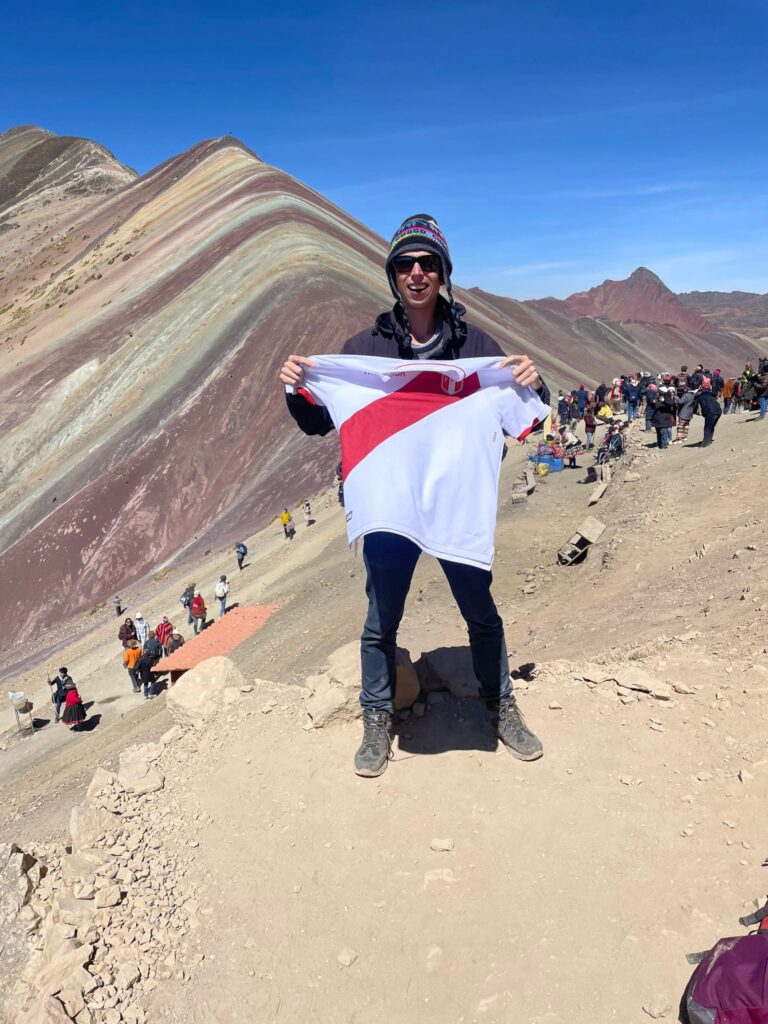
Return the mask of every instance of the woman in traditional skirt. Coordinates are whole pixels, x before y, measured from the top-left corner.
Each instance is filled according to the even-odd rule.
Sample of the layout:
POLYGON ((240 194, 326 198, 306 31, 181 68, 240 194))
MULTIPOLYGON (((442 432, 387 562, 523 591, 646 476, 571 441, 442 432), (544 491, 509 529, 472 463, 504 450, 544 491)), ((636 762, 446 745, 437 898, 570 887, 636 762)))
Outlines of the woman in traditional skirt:
POLYGON ((86 717, 86 712, 79 694, 74 683, 66 685, 65 706, 61 720, 62 722, 71 727, 72 731, 76 731, 80 723, 84 721, 86 717))

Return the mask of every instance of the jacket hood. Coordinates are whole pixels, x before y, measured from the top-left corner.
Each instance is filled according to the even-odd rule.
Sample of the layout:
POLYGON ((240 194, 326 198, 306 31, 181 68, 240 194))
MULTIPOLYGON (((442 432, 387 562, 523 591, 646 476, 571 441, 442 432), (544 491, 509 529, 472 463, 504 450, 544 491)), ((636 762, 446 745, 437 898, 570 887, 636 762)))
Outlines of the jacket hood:
MULTIPOLYGON (((410 344, 406 344, 407 332, 403 317, 403 308, 401 303, 397 302, 392 309, 380 314, 375 321, 372 333, 396 339, 402 357, 407 358, 414 358, 410 344)), ((452 306, 443 296, 438 295, 437 312, 444 325, 451 331, 452 339, 449 347, 453 349, 457 357, 466 337, 466 324, 462 321, 467 309, 461 304, 455 301, 452 306)))

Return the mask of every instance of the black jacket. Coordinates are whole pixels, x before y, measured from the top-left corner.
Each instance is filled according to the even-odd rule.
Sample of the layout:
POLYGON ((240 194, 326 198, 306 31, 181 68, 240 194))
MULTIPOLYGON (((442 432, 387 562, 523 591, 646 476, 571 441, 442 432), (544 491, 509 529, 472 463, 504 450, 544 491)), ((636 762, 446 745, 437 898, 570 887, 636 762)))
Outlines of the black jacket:
MULTIPOLYGON (((378 317, 373 326, 349 338, 342 347, 342 354, 374 356, 407 360, 417 358, 410 346, 405 344, 406 331, 397 314, 399 307, 395 306, 393 310, 385 312, 378 317)), ((440 356, 441 360, 462 358, 495 357, 504 358, 505 354, 494 339, 475 326, 461 322, 462 330, 459 334, 451 328, 451 319, 446 300, 440 296, 440 310, 446 331, 451 331, 451 339, 440 356)), ((308 435, 325 435, 335 428, 326 408, 312 404, 300 394, 285 394, 289 411, 301 430, 308 435)), ((538 395, 545 404, 549 404, 550 393, 543 383, 538 395)), ((458 306, 459 312, 464 313, 463 307, 458 306)))
POLYGON ((147 640, 144 645, 144 654, 150 657, 154 663, 162 657, 163 649, 161 644, 157 637, 154 637, 147 640))
POLYGON ((73 681, 70 675, 68 674, 63 677, 57 675, 51 682, 51 684, 55 693, 63 698, 65 694, 65 690, 64 687, 68 684, 74 685, 73 681))
POLYGON ((694 411, 699 410, 706 420, 715 420, 719 418, 722 411, 719 403, 710 390, 697 393, 694 403, 694 411))
POLYGON ((674 399, 671 395, 659 395, 654 403, 654 410, 652 418, 652 422, 655 428, 669 428, 674 426, 676 418, 675 413, 676 409, 674 399))

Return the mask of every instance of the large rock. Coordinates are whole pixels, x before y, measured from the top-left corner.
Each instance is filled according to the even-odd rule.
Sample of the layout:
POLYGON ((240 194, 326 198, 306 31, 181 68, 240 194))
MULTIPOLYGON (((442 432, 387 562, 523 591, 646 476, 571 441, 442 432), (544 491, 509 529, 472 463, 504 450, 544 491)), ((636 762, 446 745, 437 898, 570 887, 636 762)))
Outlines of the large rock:
POLYGON ((39 924, 39 919, 29 905, 41 875, 41 869, 36 859, 11 843, 0 844, 0 1020, 12 1019, 12 1009, 24 996, 26 988, 21 979, 22 971, 34 959, 35 951, 31 936, 39 924))
POLYGON ((466 647, 444 647, 423 654, 418 664, 419 672, 425 690, 438 690, 445 689, 458 698, 469 698, 479 696, 480 690, 479 683, 474 672, 470 650, 466 647))
POLYGON ((164 784, 164 776, 155 768, 151 766, 150 761, 154 756, 159 756, 160 748, 154 744, 145 744, 129 748, 121 752, 119 760, 118 780, 124 789, 139 796, 160 790, 164 784), (156 752, 151 748, 156 748, 156 752))
POLYGON ((92 899, 79 899, 75 897, 60 896, 58 902, 58 916, 60 921, 75 928, 81 928, 88 927, 91 923, 96 909, 92 899))
POLYGON ((61 990, 67 979, 76 969, 85 967, 93 959, 94 947, 88 944, 78 945, 71 943, 57 951, 51 962, 41 969, 34 978, 35 987, 43 995, 51 995, 61 990))
POLYGON ((98 803, 98 798, 103 792, 107 792, 114 788, 118 781, 117 776, 114 772, 107 770, 102 767, 97 767, 87 790, 85 799, 95 804, 98 803))
MULTIPOLYGON (((359 642, 352 642, 338 649, 329 657, 327 670, 322 674, 307 678, 307 684, 311 691, 306 703, 306 708, 314 727, 318 728, 335 721, 349 721, 361 716, 361 708, 359 703, 360 687, 360 651, 359 642)), ((397 669, 395 703, 396 711, 411 707, 418 697, 421 689, 418 675, 407 650, 397 647, 396 664, 397 669)))
POLYGON ((36 1000, 32 1007, 18 1020, 18 1024, 71 1024, 71 1018, 57 999, 49 996, 44 996, 36 1000))
POLYGON ((72 840, 72 850, 76 853, 84 849, 96 846, 100 837, 111 832, 119 822, 119 818, 114 814, 94 805, 88 801, 74 807, 70 815, 70 832, 72 840))
POLYGON ((224 705, 223 691, 229 687, 239 688, 248 684, 245 677, 228 657, 218 656, 206 660, 184 674, 169 691, 167 697, 167 706, 177 724, 183 728, 202 729, 210 719, 224 705))
POLYGON ((65 854, 61 859, 62 877, 65 884, 73 885, 81 878, 91 876, 98 867, 111 861, 111 857, 106 847, 84 847, 79 849, 77 853, 65 854))

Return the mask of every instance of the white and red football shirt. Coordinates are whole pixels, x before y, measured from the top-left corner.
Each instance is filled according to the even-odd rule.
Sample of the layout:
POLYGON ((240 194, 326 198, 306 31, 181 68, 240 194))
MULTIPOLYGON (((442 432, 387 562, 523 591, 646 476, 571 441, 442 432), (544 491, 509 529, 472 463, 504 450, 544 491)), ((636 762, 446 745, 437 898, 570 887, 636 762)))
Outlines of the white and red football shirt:
POLYGON ((532 389, 516 385, 510 368, 498 369, 499 356, 449 361, 414 360, 406 361, 364 355, 311 356, 317 368, 305 368, 305 390, 312 400, 326 407, 340 435, 346 518, 350 543, 371 532, 384 531, 403 535, 433 556, 490 570, 493 559, 499 473, 505 434, 521 440, 551 412, 532 389))

